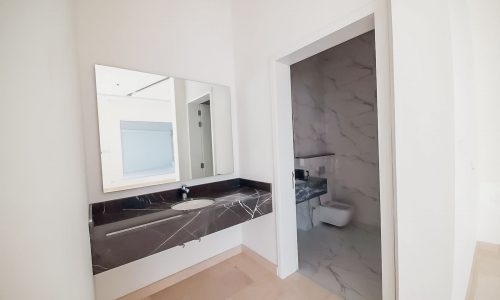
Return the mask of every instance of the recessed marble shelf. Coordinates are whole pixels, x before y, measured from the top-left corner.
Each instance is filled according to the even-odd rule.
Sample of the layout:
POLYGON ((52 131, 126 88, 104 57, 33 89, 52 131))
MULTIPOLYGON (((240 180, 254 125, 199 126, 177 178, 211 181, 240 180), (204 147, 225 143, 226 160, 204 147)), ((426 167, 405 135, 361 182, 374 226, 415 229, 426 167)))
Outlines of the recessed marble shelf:
POLYGON ((93 225, 90 229, 93 270, 94 275, 168 249, 182 245, 190 241, 197 240, 207 235, 253 219, 272 212, 271 184, 241 179, 235 179, 191 187, 192 197, 209 197, 214 200, 214 204, 203 208, 184 211, 170 208, 181 201, 176 190, 161 192, 99 203, 91 205, 93 225))
POLYGON ((308 159, 320 157, 335 156, 335 153, 319 153, 321 154, 307 155, 295 156, 295 159, 308 159))

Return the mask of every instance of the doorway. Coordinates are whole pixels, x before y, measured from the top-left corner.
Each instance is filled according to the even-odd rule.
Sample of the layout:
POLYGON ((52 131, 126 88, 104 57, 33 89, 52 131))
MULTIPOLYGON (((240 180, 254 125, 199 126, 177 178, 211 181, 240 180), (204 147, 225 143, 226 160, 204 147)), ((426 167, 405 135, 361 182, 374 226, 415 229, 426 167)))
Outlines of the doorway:
POLYGON ((290 66, 298 62, 367 32, 375 29, 377 72, 378 133, 380 198, 380 213, 382 272, 382 293, 384 299, 395 299, 397 283, 396 278, 395 219, 395 210, 392 145, 393 135, 393 110, 389 45, 389 26, 385 19, 379 17, 376 25, 373 10, 349 16, 330 26, 321 34, 317 34, 276 56, 271 62, 274 84, 272 110, 273 108, 274 169, 273 194, 275 206, 277 234, 278 275, 284 278, 299 270, 298 255, 296 205, 291 199, 295 199, 295 172, 292 114, 291 75, 290 66))
POLYGON ((343 43, 291 65, 291 78, 295 171, 295 187, 299 272, 345 300, 382 299, 382 284, 380 234, 380 209, 379 186, 376 82, 375 31, 371 30, 343 43))

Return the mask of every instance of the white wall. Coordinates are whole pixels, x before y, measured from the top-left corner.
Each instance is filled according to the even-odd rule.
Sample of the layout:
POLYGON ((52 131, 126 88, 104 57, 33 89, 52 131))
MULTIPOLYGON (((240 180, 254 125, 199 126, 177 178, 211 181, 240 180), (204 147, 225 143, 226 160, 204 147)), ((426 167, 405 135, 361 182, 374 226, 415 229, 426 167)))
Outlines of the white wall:
POLYGON ((500 50, 500 21, 498 17, 500 13, 500 5, 499 1, 481 0, 455 0, 450 2, 455 89, 455 233, 453 292, 452 299, 464 299, 468 285, 476 240, 500 244, 500 178, 498 171, 500 164, 498 156, 500 148, 498 113, 500 113, 499 90, 497 82, 499 77, 497 73, 500 63, 497 56, 500 50))
POLYGON ((1 94, 0 117, 0 186, 1 196, 0 223, 0 299, 94 299, 87 218, 88 209, 86 195, 83 144, 75 51, 73 36, 73 18, 71 1, 62 0, 40 1, 12 1, 2 0, 0 4, 0 87, 1 94))
POLYGON ((397 206, 397 235, 399 290, 399 299, 451 299, 454 237, 454 120, 452 51, 448 3, 429 0, 414 2, 391 0, 392 13, 395 117, 395 162, 397 206))
POLYGON ((392 0, 394 39, 396 122, 396 145, 398 193, 398 236, 400 291, 411 291, 405 296, 417 299, 464 299, 470 274, 476 240, 500 244, 500 160, 498 156, 500 146, 498 114, 500 110, 498 79, 500 40, 500 2, 492 0, 456 0, 436 5, 435 1, 420 2, 411 6, 392 0), (419 145, 434 145, 427 154, 425 147, 412 152, 412 157, 400 154, 411 135, 406 135, 398 114, 411 123, 420 125, 412 129, 422 138, 419 145), (413 180, 426 188, 412 192, 413 198, 404 192, 406 184, 413 180), (429 265, 433 265, 431 276, 419 276, 418 280, 411 275, 424 273, 429 265), (427 117, 423 125, 409 116, 427 117), (419 12, 426 15, 426 22, 422 23, 418 17, 419 12), (411 158, 418 158, 420 169, 411 162, 411 158), (420 293, 422 285, 426 287, 427 294, 420 293), (414 236, 422 236, 417 245, 414 236), (407 70, 416 70, 412 77, 407 70), (418 103, 417 108, 407 102, 418 103), (430 112, 421 112, 424 107, 430 112), (419 228, 410 222, 419 223, 419 228), (450 53, 452 65, 450 75, 450 53), (453 86, 450 90, 450 79, 453 86))
MULTIPOLYGON (((372 2, 372 0, 341 1, 324 0, 316 1, 312 4, 306 1, 288 1, 284 0, 274 1, 259 0, 253 1, 233 0, 233 22, 235 61, 235 77, 237 90, 238 108, 238 130, 240 138, 239 148, 240 160, 240 172, 242 177, 257 180, 271 182, 273 175, 272 132, 271 113, 271 78, 270 61, 272 57, 290 45, 297 42, 300 38, 320 30, 325 26, 361 7, 372 2)), ((270 260, 276 263, 276 249, 274 243, 263 244, 262 240, 275 241, 275 213, 265 216, 254 222, 243 224, 243 238, 244 244, 270 260)))
MULTIPOLYGON (((102 188, 96 98, 95 89, 94 64, 99 64, 164 75, 224 85, 234 90, 234 79, 230 0, 203 1, 195 0, 148 0, 139 2, 132 0, 78 0, 77 5, 77 36, 80 71, 81 96, 83 109, 88 198, 90 202, 96 202, 181 187, 181 183, 162 185, 104 194, 102 188)), ((106 272, 95 277, 97 297, 101 299, 107 299, 107 295, 116 295, 128 292, 154 282, 166 276, 237 245, 241 242, 241 228, 237 227, 233 231, 220 231, 220 239, 228 241, 220 246, 205 239, 193 250, 184 249, 168 251, 163 254, 134 262, 132 269, 125 267, 110 271, 110 276, 105 276, 106 272), (172 259, 183 264, 171 264, 172 259), (114 282, 104 288, 110 281, 114 282)), ((235 147, 235 174, 189 181, 188 185, 238 177, 238 153, 235 147)), ((232 94, 232 110, 234 116, 237 108, 232 94)), ((234 134, 233 141, 237 145, 238 137, 234 134)), ((233 118, 233 128, 236 128, 236 118, 233 118)))
POLYGON ((490 243, 500 244, 500 155, 500 124, 498 117, 500 113, 500 91, 498 71, 500 67, 500 61, 498 57, 500 50, 500 2, 495 0, 468 0, 468 7, 470 12, 472 41, 474 56, 475 92, 474 97, 477 101, 477 128, 478 132, 477 143, 479 194, 478 215, 478 239, 490 243))
POLYGON ((455 215, 454 226, 454 266, 452 299, 465 299, 468 283, 470 276, 476 243, 476 220, 477 190, 476 158, 475 154, 476 132, 474 88, 474 81, 470 24, 470 15, 466 0, 451 0, 449 3, 451 27, 454 86, 454 101, 455 163, 455 183, 454 190, 455 196, 454 211, 455 215))
MULTIPOLYGON (((102 190, 96 98, 95 89, 94 64, 99 64, 164 75, 226 85, 233 89, 233 62, 231 21, 229 0, 202 1, 194 0, 170 0, 164 1, 150 0, 138 2, 132 0, 118 1, 78 0, 77 5, 77 36, 80 71, 81 94, 84 119, 84 128, 88 194, 90 202, 97 202, 180 187, 180 183, 162 185, 104 194, 102 190)), ((235 174, 220 176, 217 181, 238 176, 237 162, 235 174)), ((191 181, 189 184, 209 182, 215 180, 211 178, 191 181)), ((237 145, 237 136, 233 139, 237 145)), ((237 161, 236 148, 235 155, 237 161)))

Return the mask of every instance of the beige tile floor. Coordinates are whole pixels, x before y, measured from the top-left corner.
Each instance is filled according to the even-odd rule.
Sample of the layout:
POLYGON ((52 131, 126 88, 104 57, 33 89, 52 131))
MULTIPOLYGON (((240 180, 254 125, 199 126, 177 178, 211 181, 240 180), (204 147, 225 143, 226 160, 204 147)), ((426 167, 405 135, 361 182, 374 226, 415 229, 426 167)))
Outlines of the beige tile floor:
POLYGON ((469 288, 468 300, 485 300, 500 299, 500 245, 493 245, 479 244, 476 250, 475 260, 471 276, 471 280, 469 288))
MULTIPOLYGON (((234 300, 259 299, 266 300, 281 299, 300 300, 304 299, 311 300, 341 300, 342 298, 323 288, 299 273, 294 274, 284 280, 279 279, 276 275, 260 262, 247 254, 241 253, 174 285, 148 297, 144 300, 234 300)), ((483 246, 477 248, 472 272, 467 300, 485 300, 500 299, 500 246, 483 246)))
POLYGON ((148 300, 220 300, 224 299, 239 300, 253 300, 257 299, 268 300, 276 299, 297 300, 342 300, 340 298, 329 291, 321 287, 299 273, 294 274, 284 280, 280 279, 262 264, 245 253, 241 253, 174 285, 146 298, 148 300))

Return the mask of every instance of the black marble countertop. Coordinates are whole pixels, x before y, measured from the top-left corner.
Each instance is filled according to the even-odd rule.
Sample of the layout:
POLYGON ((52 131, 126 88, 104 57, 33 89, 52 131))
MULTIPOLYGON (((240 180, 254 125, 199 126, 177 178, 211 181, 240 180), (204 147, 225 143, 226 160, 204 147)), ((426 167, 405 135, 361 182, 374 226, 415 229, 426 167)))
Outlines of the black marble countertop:
POLYGON ((270 184, 240 179, 234 179, 225 181, 191 187, 190 198, 209 198, 215 201, 213 205, 199 209, 187 211, 172 210, 171 206, 182 201, 178 192, 174 190, 132 197, 95 204, 91 204, 92 220, 90 229, 93 269, 94 275, 139 259, 188 242, 218 231, 272 212, 272 202, 270 184))
POLYGON ((309 177, 308 180, 295 180, 295 190, 296 202, 297 204, 320 196, 327 193, 327 179, 325 178, 313 177, 309 177))

